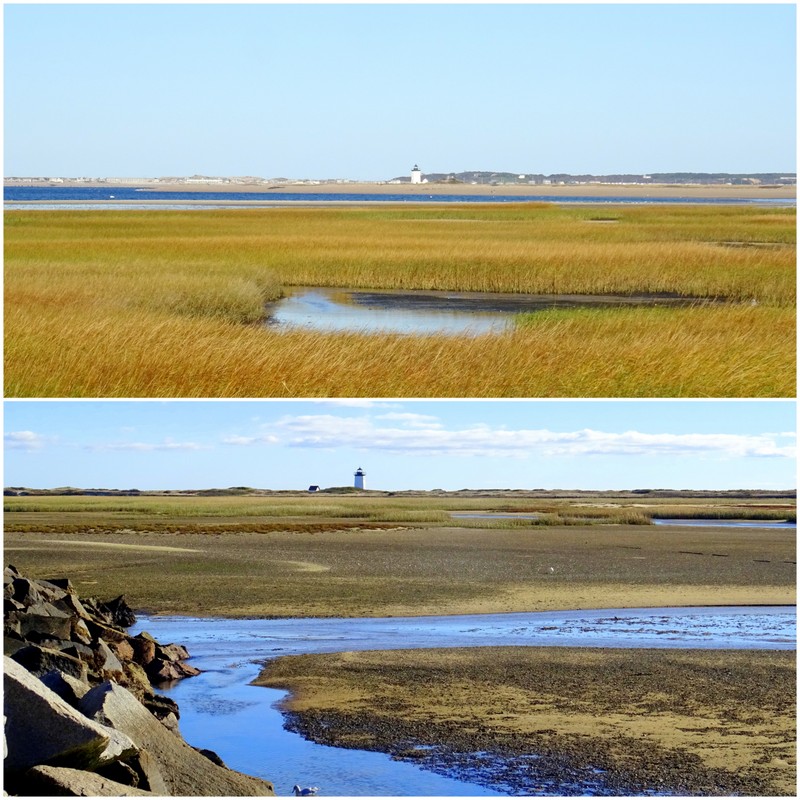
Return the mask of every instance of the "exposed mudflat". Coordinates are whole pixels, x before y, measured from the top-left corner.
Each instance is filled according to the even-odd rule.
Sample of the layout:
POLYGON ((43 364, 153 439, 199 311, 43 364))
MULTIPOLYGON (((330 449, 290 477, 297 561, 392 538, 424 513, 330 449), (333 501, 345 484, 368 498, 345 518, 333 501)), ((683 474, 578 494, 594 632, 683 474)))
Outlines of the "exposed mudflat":
POLYGON ((614 650, 587 648, 506 648, 366 652, 286 657, 269 663, 258 680, 263 685, 290 688, 295 695, 287 705, 290 728, 319 743, 382 751, 442 772, 514 794, 579 794, 794 795, 795 783, 795 653, 766 651, 614 650))
POLYGON ((157 609, 159 613, 204 616, 370 617, 492 613, 584 608, 791 604, 795 603, 796 531, 788 528, 752 529, 731 527, 599 526, 538 527, 527 530, 488 530, 451 527, 385 530, 308 528, 295 533, 288 519, 276 522, 286 530, 241 530, 258 522, 243 518, 205 529, 195 519, 178 521, 175 532, 141 531, 126 533, 109 530, 88 535, 85 528, 104 530, 98 522, 86 519, 86 527, 69 534, 35 529, 35 517, 16 513, 12 522, 30 524, 30 532, 5 531, 4 547, 14 549, 13 562, 36 578, 68 572, 79 589, 89 581, 95 594, 113 596, 124 574, 127 599, 136 608, 157 609), (80 540, 133 547, 90 547, 73 545, 80 540), (303 578, 312 563, 316 570, 311 581, 303 578), (172 551, 135 549, 142 547, 175 547, 172 551))

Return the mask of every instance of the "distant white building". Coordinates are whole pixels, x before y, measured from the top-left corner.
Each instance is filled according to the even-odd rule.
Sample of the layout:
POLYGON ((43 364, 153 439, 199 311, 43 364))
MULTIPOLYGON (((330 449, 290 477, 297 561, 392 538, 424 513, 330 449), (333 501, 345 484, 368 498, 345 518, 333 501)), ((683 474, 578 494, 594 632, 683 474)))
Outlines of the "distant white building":
POLYGON ((422 183, 422 174, 417 164, 415 164, 411 172, 411 184, 418 184, 422 183))
POLYGON ((364 490, 364 481, 365 473, 361 467, 359 467, 354 474, 354 488, 364 490))

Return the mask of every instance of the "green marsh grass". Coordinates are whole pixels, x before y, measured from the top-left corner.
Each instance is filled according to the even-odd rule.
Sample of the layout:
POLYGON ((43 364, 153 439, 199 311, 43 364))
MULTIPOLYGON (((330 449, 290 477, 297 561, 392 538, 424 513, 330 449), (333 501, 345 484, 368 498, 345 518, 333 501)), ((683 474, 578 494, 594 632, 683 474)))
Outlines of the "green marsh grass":
POLYGON ((515 204, 501 207, 407 208, 292 208, 178 212, 8 211, 5 216, 5 371, 7 396, 187 397, 296 396, 794 396, 795 347, 795 210, 715 206, 616 207, 613 224, 592 224, 597 208, 515 204), (681 308, 628 308, 546 312, 522 317, 517 328, 506 335, 473 337, 413 336, 278 332, 259 325, 265 304, 293 285, 365 288, 600 294, 670 292, 689 297, 728 299, 731 305, 681 308))
POLYGON ((96 531, 207 532, 247 531, 258 532, 286 531, 319 532, 357 528, 439 528, 444 527, 493 530, 556 526, 623 525, 650 525, 653 518, 796 519, 795 510, 790 500, 766 508, 763 501, 744 502, 716 498, 700 503, 687 498, 686 504, 677 504, 673 498, 654 502, 644 509, 631 498, 616 498, 595 506, 585 500, 469 498, 453 496, 388 496, 367 494, 345 496, 332 503, 330 496, 310 495, 218 497, 196 496, 8 496, 4 498, 5 528, 10 531, 31 531, 81 533, 96 531), (490 518, 453 518, 452 512, 538 513, 538 519, 490 518))

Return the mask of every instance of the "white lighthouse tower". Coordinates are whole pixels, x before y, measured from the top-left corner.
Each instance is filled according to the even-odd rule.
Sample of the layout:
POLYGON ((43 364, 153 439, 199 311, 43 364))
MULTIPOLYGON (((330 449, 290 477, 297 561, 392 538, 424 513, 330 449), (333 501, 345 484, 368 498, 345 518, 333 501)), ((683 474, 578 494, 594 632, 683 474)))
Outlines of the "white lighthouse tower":
POLYGON ((411 184, 422 184, 422 174, 417 164, 415 164, 411 172, 411 184))
POLYGON ((354 487, 357 489, 364 490, 364 481, 365 473, 361 467, 359 467, 354 474, 354 487))

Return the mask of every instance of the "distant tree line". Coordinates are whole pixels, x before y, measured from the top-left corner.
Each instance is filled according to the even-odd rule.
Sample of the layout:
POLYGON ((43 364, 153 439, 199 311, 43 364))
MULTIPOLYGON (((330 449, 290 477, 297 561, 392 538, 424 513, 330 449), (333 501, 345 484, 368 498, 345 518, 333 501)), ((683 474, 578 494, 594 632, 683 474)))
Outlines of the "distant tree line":
MULTIPOLYGON (((558 173, 553 174, 476 171, 465 171, 456 173, 423 173, 425 179, 431 182, 462 183, 518 183, 527 184, 532 182, 538 184, 548 181, 552 183, 584 183, 588 182, 619 183, 688 184, 718 184, 722 183, 745 184, 755 183, 766 184, 788 184, 796 182, 796 173, 710 173, 680 172, 637 174, 606 174, 602 175, 558 173)), ((398 181, 410 181, 410 176, 400 176, 391 180, 398 181)))

